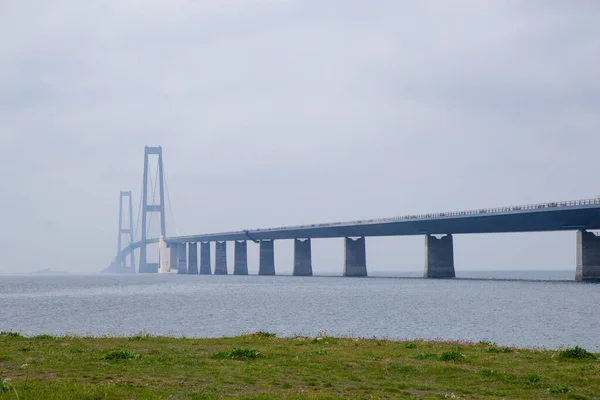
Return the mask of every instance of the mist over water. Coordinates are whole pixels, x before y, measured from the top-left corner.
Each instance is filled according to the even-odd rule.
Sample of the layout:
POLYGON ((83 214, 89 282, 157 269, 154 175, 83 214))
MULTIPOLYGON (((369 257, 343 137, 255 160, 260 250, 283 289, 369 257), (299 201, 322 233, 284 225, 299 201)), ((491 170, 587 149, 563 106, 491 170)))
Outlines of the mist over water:
POLYGON ((194 337, 221 337, 259 330, 266 330, 282 335, 316 335, 321 329, 332 335, 406 339, 490 340, 503 345, 557 347, 578 345, 597 352, 600 345, 600 319, 596 313, 600 298, 599 285, 572 282, 572 271, 527 271, 479 272, 469 271, 457 275, 474 279, 439 280, 391 278, 294 277, 150 275, 119 276, 115 275, 80 276, 0 276, 0 331, 20 331, 25 334, 129 335, 141 332, 152 334, 194 337), (476 279, 482 277, 490 278, 494 275, 503 279, 542 279, 537 281, 476 279))

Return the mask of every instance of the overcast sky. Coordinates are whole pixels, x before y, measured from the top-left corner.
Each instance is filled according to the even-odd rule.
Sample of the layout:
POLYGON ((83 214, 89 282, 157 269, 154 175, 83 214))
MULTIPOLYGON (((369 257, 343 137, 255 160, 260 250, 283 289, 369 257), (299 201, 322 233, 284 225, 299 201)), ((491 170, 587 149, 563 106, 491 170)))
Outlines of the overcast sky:
MULTIPOLYGON (((46 268, 94 273, 106 267, 116 254, 119 190, 133 190, 136 210, 142 182, 144 145, 162 145, 177 232, 187 234, 433 212, 595 197, 600 196, 600 1, 488 1, 176 0, 1 0, 0 5, 0 136, 2 183, 0 237, 0 272, 25 272, 46 268)), ((459 236, 455 237, 456 269, 574 269, 575 265, 575 233, 560 233, 459 236)), ((367 239, 368 269, 390 271, 423 270, 423 237, 367 239)), ((343 240, 313 241, 314 272, 342 272, 343 240)), ((277 242, 276 268, 280 273, 292 271, 292 243, 277 242)), ((256 247, 250 244, 250 272, 256 271, 258 262, 256 247)), ((176 234, 173 218, 169 217, 168 234, 176 234)))

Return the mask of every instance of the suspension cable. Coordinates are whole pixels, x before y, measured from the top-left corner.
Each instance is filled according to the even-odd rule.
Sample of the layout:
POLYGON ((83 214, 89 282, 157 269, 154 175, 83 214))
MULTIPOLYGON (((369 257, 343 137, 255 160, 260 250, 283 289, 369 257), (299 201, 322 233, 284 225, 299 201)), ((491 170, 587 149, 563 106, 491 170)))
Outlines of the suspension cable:
POLYGON ((142 210, 143 194, 144 185, 143 178, 142 179, 142 185, 140 191, 140 199, 138 209, 137 221, 134 230, 134 242, 137 238, 137 234, 140 227, 140 219, 142 210))
MULTIPOLYGON (((159 173, 159 165, 157 162, 157 170, 155 174, 154 181, 153 183, 151 177, 150 181, 152 190, 152 205, 155 205, 156 194, 156 190, 158 186, 157 182, 159 173)), ((148 236, 150 229, 152 218, 153 213, 150 213, 150 215, 147 226, 146 235, 148 236)))
POLYGON ((175 226, 175 230, 176 236, 179 236, 179 232, 172 204, 170 197, 170 193, 168 187, 168 183, 167 179, 166 172, 163 167, 163 173, 164 177, 165 185, 169 207, 170 212, 173 219, 173 222, 175 226))

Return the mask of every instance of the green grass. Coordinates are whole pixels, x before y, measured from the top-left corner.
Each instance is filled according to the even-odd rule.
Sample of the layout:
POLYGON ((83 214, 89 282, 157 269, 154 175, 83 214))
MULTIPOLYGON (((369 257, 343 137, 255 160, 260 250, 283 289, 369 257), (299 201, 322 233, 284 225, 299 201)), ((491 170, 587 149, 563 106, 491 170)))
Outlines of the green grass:
POLYGON ((252 360, 263 357, 260 351, 253 349, 245 349, 235 348, 230 351, 222 351, 216 352, 212 354, 211 358, 216 359, 221 359, 244 360, 252 360))
POLYGON ((109 352, 101 359, 107 361, 116 361, 135 360, 141 358, 141 356, 126 349, 121 350, 113 350, 109 352))
POLYGON ((541 398, 600 399, 600 356, 577 348, 558 351, 502 348, 488 342, 470 344, 418 341, 407 342, 350 338, 335 338, 319 335, 320 339, 303 337, 279 338, 264 331, 242 336, 216 339, 200 339, 157 337, 142 334, 123 338, 108 337, 100 338, 38 336, 29 338, 13 333, 0 333, 0 399, 178 399, 390 399, 415 398, 432 399, 455 398, 460 399, 541 398))

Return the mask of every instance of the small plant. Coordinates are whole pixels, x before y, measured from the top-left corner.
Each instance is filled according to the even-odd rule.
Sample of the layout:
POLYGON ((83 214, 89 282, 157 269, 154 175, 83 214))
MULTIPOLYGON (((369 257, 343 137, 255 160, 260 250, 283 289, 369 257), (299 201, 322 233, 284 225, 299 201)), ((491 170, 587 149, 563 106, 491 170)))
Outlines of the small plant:
POLYGON ((258 331, 251 335, 254 336, 265 338, 271 338, 276 337, 276 334, 265 331, 258 331))
POLYGON ((596 370, 596 367, 593 365, 588 365, 581 367, 581 370, 584 371, 592 371, 596 370))
POLYGON ((132 336, 127 339, 130 341, 142 341, 147 340, 151 338, 150 334, 147 334, 139 333, 137 334, 132 336))
POLYGON ((318 355, 322 356, 323 355, 327 355, 328 353, 327 351, 323 350, 315 350, 317 351, 313 351, 309 354, 314 355, 318 355))
POLYGON ((495 343, 490 341, 485 340, 481 340, 477 343, 480 345, 491 346, 495 346, 495 343))
POLYGON ((337 344, 337 340, 335 338, 331 337, 323 337, 319 336, 314 338, 310 341, 310 343, 315 344, 324 344, 326 345, 331 344, 337 344))
POLYGON ((0 336, 3 336, 11 338, 23 338, 23 336, 21 333, 17 332, 8 332, 2 331, 1 333, 0 331, 0 336))
POLYGON ((566 359, 595 359, 596 357, 585 349, 578 346, 572 348, 568 348, 559 352, 559 357, 566 359))
POLYGON ((418 347, 417 343, 413 342, 408 342, 404 344, 404 347, 408 349, 414 349, 418 347))
POLYGON ((103 358, 103 360, 108 361, 118 361, 131 360, 140 359, 141 355, 137 354, 125 349, 121 350, 114 350, 107 353, 103 358))
POLYGON ((1 381, 0 382, 0 393, 4 393, 9 392, 12 390, 12 385, 10 385, 10 380, 7 378, 1 381))
POLYGON ((561 386, 557 386, 550 388, 548 388, 548 391, 552 394, 565 394, 571 391, 571 388, 568 386, 563 385, 561 386))
POLYGON ((33 336, 33 339, 41 340, 54 339, 54 336, 46 334, 39 334, 41 335, 37 335, 33 336))
POLYGON ((23 347, 19 349, 22 352, 29 352, 33 350, 33 348, 31 347, 23 347))
POLYGON ((534 384, 540 382, 541 378, 539 375, 535 374, 530 374, 526 376, 526 383, 529 384, 534 384))
POLYGON ((246 360, 253 360, 258 358, 262 358, 263 356, 261 352, 255 349, 249 349, 235 348, 230 351, 225 351, 217 352, 212 354, 211 358, 216 359, 223 359, 246 360))
POLYGON ((315 344, 337 344, 337 340, 336 338, 327 336, 327 331, 323 329, 319 330, 317 336, 313 338, 310 342, 310 343, 315 344))
POLYGON ((500 375, 500 374, 498 371, 490 369, 485 369, 480 371, 480 374, 485 377, 496 377, 500 375))
POLYGON ((512 353, 513 351, 513 349, 506 347, 493 347, 488 350, 489 353, 512 353))
POLYGON ((465 360, 466 357, 460 352, 460 348, 456 347, 454 349, 445 352, 440 355, 440 360, 443 361, 454 361, 459 362, 465 360))
POLYGON ((422 353, 420 354, 419 354, 415 357, 413 357, 417 360, 421 360, 436 359, 437 357, 437 355, 436 354, 428 353, 422 353))

